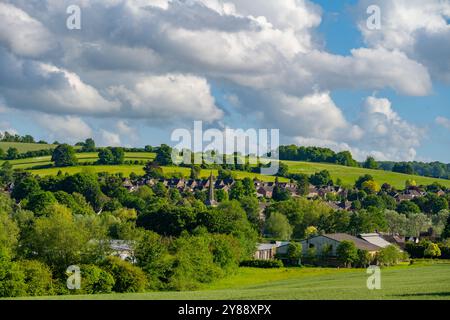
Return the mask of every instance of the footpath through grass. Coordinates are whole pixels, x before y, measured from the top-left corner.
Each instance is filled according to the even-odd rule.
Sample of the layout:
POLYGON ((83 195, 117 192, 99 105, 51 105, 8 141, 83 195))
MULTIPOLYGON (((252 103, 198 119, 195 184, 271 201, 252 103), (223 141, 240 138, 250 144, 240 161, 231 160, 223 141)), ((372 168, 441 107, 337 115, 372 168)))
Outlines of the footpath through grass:
POLYGON ((368 276, 365 269, 298 268, 266 269, 240 268, 236 275, 228 277, 197 291, 181 292, 155 292, 128 294, 114 294, 108 295, 51 297, 51 299, 69 299, 166 300, 201 300, 205 299, 218 300, 263 300, 267 299, 282 300, 376 300, 385 299, 389 300, 406 299, 450 299, 450 262, 443 263, 422 263, 411 266, 404 265, 381 270, 381 290, 369 290, 366 285, 368 276))

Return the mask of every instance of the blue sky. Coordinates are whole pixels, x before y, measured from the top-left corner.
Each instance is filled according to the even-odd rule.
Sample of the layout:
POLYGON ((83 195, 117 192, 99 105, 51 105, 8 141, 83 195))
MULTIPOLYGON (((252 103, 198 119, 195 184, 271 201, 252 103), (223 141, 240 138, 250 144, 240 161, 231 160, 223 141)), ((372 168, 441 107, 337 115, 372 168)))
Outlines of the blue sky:
POLYGON ((34 135, 37 139, 56 140, 73 143, 93 136, 99 145, 143 146, 170 143, 171 132, 177 128, 192 128, 193 121, 202 120, 207 128, 280 128, 282 142, 329 147, 337 151, 349 150, 361 161, 369 154, 380 160, 450 161, 450 26, 449 21, 450 1, 397 0, 395 5, 387 0, 310 1, 236 0, 195 0, 191 1, 155 0, 142 1, 118 0, 113 6, 104 1, 45 1, 47 6, 12 0, 0 5, 0 130, 34 135), (82 15, 82 30, 65 29, 65 9, 70 4, 79 4, 82 15), (374 4, 380 8, 381 27, 378 31, 365 28, 367 7, 374 4))

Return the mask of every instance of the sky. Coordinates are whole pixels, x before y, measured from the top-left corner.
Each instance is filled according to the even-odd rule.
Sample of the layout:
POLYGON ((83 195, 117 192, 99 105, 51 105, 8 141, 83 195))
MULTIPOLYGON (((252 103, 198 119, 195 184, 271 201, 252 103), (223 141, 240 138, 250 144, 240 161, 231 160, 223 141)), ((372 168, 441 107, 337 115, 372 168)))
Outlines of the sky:
POLYGON ((439 161, 450 163, 450 0, 356 0, 340 1, 318 0, 125 0, 0 0, 0 130, 23 134, 31 134, 38 139, 73 143, 92 137, 102 146, 135 146, 171 144, 171 133, 178 128, 192 128, 194 121, 203 121, 205 128, 280 129, 281 143, 327 147, 336 151, 349 150, 360 161, 370 155, 379 160, 408 161, 439 161), (69 29, 67 8, 72 4, 80 7, 82 29, 69 29), (379 11, 379 29, 370 27, 378 17, 366 11, 373 4, 379 11))

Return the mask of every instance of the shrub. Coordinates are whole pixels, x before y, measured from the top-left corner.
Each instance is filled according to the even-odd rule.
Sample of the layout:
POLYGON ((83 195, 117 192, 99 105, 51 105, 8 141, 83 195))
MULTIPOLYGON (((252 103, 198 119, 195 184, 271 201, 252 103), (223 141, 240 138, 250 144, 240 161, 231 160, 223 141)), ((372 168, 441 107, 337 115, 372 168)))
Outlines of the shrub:
POLYGON ((25 278, 24 274, 17 263, 12 262, 8 253, 4 248, 0 247, 0 297, 13 297, 24 296, 26 293, 26 289, 25 278))
POLYGON ((173 274, 170 279, 169 288, 177 290, 190 290, 198 288, 199 284, 204 283, 209 283, 218 278, 224 275, 223 271, 215 262, 210 246, 210 238, 206 235, 199 236, 183 236, 175 240, 173 244, 174 255, 173 270, 173 274))
POLYGON ((117 257, 108 257, 104 263, 103 266, 105 270, 112 274, 115 281, 115 283, 113 287, 113 291, 118 292, 124 293, 133 292, 141 292, 145 289, 147 284, 147 280, 144 272, 140 268, 135 266, 128 262, 124 261, 117 257))
POLYGON ((367 250, 364 250, 358 249, 358 259, 356 263, 358 267, 360 267, 364 268, 370 265, 373 259, 372 258, 370 254, 367 250))
POLYGON ((441 255, 441 251, 438 245, 433 243, 430 243, 424 251, 424 256, 427 257, 435 258, 436 257, 440 257, 441 255))
POLYGON ((41 296, 50 295, 54 294, 54 289, 53 284, 52 273, 49 267, 45 264, 41 262, 34 260, 24 260, 19 262, 19 266, 22 271, 24 275, 24 279, 26 286, 26 292, 28 296, 41 296))
POLYGON ((393 245, 391 245, 387 247, 380 250, 377 254, 377 260, 380 266, 390 266, 398 264, 400 261, 404 259, 404 255, 403 254, 399 249, 399 248, 393 245))
POLYGON ((81 292, 85 294, 90 294, 111 293, 114 287, 115 281, 112 275, 108 272, 94 265, 83 265, 80 267, 81 273, 81 292))
POLYGON ((242 267, 264 268, 279 268, 283 267, 283 265, 282 261, 277 259, 273 260, 258 260, 254 259, 252 260, 246 260, 241 262, 240 265, 242 267))

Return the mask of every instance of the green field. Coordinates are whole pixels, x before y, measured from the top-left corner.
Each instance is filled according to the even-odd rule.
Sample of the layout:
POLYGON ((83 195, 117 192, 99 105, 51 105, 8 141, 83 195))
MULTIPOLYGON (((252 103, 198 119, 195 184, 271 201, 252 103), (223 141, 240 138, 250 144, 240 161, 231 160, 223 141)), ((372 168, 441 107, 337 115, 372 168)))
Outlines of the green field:
MULTIPOLYGON (((288 161, 282 161, 289 166, 289 171, 293 173, 304 173, 310 175, 323 170, 328 170, 335 181, 339 178, 344 184, 353 185, 357 178, 365 174, 371 174, 379 184, 388 183, 399 189, 403 189, 406 181, 410 179, 414 180, 419 184, 428 185, 437 182, 450 188, 450 180, 432 178, 413 175, 407 175, 388 171, 349 167, 331 164, 288 161)), ((24 169, 29 170, 33 173, 41 176, 48 175, 56 175, 60 169, 58 168, 46 168, 52 164, 50 156, 40 157, 10 161, 16 169, 24 169)), ((137 174, 143 174, 142 165, 99 166, 86 166, 83 165, 75 167, 61 169, 62 172, 67 172, 71 174, 79 172, 88 168, 94 172, 102 172, 117 173, 122 172, 125 176, 129 176, 133 172, 137 174)), ((153 153, 143 152, 127 152, 125 155, 125 160, 130 161, 147 161, 152 160, 157 156, 153 153)), ((256 178, 266 181, 274 181, 273 177, 257 175, 252 173, 235 171, 237 178, 241 179, 245 177, 256 178)), ((97 153, 77 153, 77 157, 80 163, 93 162, 98 160, 97 153)), ((189 168, 165 167, 163 169, 165 173, 180 172, 186 177, 189 176, 189 168)), ((205 169, 201 174, 202 178, 208 176, 210 171, 205 169)), ((18 145, 30 145, 36 147, 50 145, 27 144, 15 143, 18 145)), ((217 171, 213 169, 213 174, 217 176, 217 171)), ((282 181, 288 181, 285 179, 279 179, 282 181)))
POLYGON ((293 173, 302 173, 310 175, 323 170, 328 170, 334 180, 340 178, 344 184, 349 184, 353 185, 356 180, 362 175, 369 174, 373 176, 375 180, 380 184, 386 183, 386 182, 399 189, 403 189, 407 180, 411 179, 416 181, 418 185, 428 185, 437 182, 450 188, 450 180, 425 177, 414 175, 409 175, 380 170, 374 170, 362 168, 349 167, 331 164, 302 162, 288 161, 281 161, 289 165, 289 171, 293 173))
MULTIPOLYGON (((40 176, 55 175, 60 171, 63 173, 74 174, 85 171, 98 173, 103 172, 107 172, 111 174, 121 173, 125 176, 129 176, 132 172, 139 175, 144 175, 143 165, 118 165, 110 166, 96 165, 94 166, 81 166, 62 168, 49 168, 33 170, 28 170, 33 173, 40 176)), ((237 171, 233 171, 237 179, 242 179, 246 177, 257 178, 263 181, 275 181, 275 176, 266 176, 252 173, 237 171)), ((182 167, 162 167, 164 174, 180 173, 185 177, 190 177, 190 169, 182 167)), ((201 170, 200 176, 203 178, 208 178, 212 171, 215 176, 219 175, 217 170, 201 170)), ((281 178, 280 181, 285 182, 289 180, 285 178, 281 178)))
POLYGON ((368 277, 365 269, 296 268, 284 269, 264 269, 240 268, 237 274, 219 281, 198 291, 182 292, 156 292, 129 294, 113 294, 109 295, 53 297, 53 299, 85 299, 170 300, 200 300, 204 299, 217 300, 262 300, 266 299, 283 300, 373 300, 386 299, 390 300, 405 299, 450 299, 450 262, 429 264, 423 263, 411 266, 404 265, 388 268, 381 270, 381 290, 369 290, 366 285, 368 277))
POLYGON ((0 142, 0 148, 4 150, 5 152, 10 148, 16 148, 19 152, 20 153, 24 153, 30 151, 34 151, 52 149, 56 147, 56 145, 47 144, 27 143, 6 142, 0 142))

